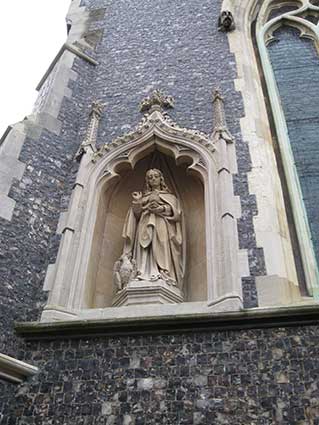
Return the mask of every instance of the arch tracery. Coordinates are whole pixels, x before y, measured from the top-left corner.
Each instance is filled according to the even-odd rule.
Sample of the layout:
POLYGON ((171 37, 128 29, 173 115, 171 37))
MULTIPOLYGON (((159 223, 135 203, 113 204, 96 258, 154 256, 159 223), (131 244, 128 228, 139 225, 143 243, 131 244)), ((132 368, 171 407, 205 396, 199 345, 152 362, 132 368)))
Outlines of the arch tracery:
MULTIPOLYGON (((118 189, 126 191, 125 184, 120 182, 134 180, 139 181, 144 165, 155 152, 161 157, 166 158, 173 175, 171 181, 176 180, 175 189, 181 191, 183 203, 195 206, 191 201, 192 193, 183 187, 183 179, 193 185, 194 194, 202 205, 203 221, 197 224, 195 214, 188 213, 189 228, 192 229, 189 245, 191 254, 187 260, 189 264, 188 289, 187 301, 191 303, 200 301, 217 309, 238 309, 242 304, 241 286, 237 266, 237 237, 236 214, 231 205, 232 189, 231 175, 229 171, 230 156, 226 150, 233 142, 225 127, 216 130, 212 138, 198 131, 179 127, 162 111, 160 106, 154 106, 134 131, 98 148, 93 147, 86 149, 82 157, 75 190, 79 192, 78 196, 74 195, 69 210, 69 216, 76 214, 77 218, 74 228, 74 234, 62 241, 56 266, 56 285, 58 280, 65 289, 53 284, 48 303, 43 314, 43 320, 48 320, 56 306, 62 305, 67 310, 78 315, 90 309, 107 307, 111 305, 110 277, 111 267, 107 266, 105 284, 110 288, 96 301, 97 286, 104 286, 103 278, 97 278, 106 263, 95 258, 103 255, 107 258, 112 256, 107 243, 102 242, 115 228, 119 229, 128 206, 123 206, 117 219, 107 225, 106 217, 118 189), (203 251, 196 241, 197 233, 202 235, 205 240, 203 251), (199 291, 195 290, 196 286, 203 286, 203 281, 206 288, 199 291), (205 276, 197 271, 205 266, 205 276), (224 224, 225 220, 229 221, 226 229, 224 224), (102 297, 109 299, 105 304, 102 297), (228 240, 232 234, 232 243, 228 240), (67 262, 66 268, 61 266, 67 262)), ((120 243, 120 230, 115 245, 117 251, 120 243)))
MULTIPOLYGON (((291 28, 299 31, 295 38, 311 44, 318 53, 318 23, 319 4, 317 0, 258 1, 254 0, 245 1, 241 0, 235 3, 225 0, 222 6, 232 11, 237 24, 238 32, 229 35, 231 49, 235 54, 239 70, 237 85, 243 96, 247 115, 242 125, 243 136, 250 144, 253 164, 257 164, 250 175, 250 187, 257 197, 258 213, 255 223, 257 239, 264 250, 268 275, 283 276, 276 285, 280 282, 295 291, 296 286, 306 288, 302 282, 306 282, 307 293, 315 297, 318 295, 319 277, 313 240, 304 205, 302 192, 293 154, 279 90, 269 55, 269 48, 276 50, 278 36, 291 28), (288 207, 283 195, 283 189, 287 183, 291 208, 288 207), (274 140, 277 140, 280 153, 280 159, 275 160, 274 140), (265 169, 258 167, 264 158, 272 158, 265 169), (277 249, 276 259, 268 247, 270 240, 277 249), (283 212, 286 208, 293 213, 293 220, 283 212), (281 179, 280 162, 283 163, 285 178, 281 179), (272 174, 273 178, 267 181, 266 170, 272 174), (260 179, 265 183, 263 189, 260 193, 260 179), (305 277, 301 276, 297 270, 303 270, 305 277), (294 221, 296 231, 290 224, 294 221), (272 206, 271 221, 269 213, 272 206), (302 259, 301 268, 298 257, 302 259)), ((272 287, 271 279, 266 277, 257 278, 257 287, 261 288, 260 297, 272 287)), ((299 95, 304 99, 304 89, 299 95)), ((265 298, 261 303, 270 301, 265 298)), ((301 82, 301 74, 297 78, 301 82)), ((303 52, 300 45, 299 52, 303 52)), ((284 61, 284 54, 280 57, 284 61)), ((306 294, 304 288, 301 293, 306 294)), ((297 85, 292 83, 293 88, 297 85)))
POLYGON ((319 7, 314 5, 308 0, 303 0, 296 2, 284 2, 276 3, 268 1, 264 2, 257 19, 256 32, 258 47, 269 94, 283 164, 286 177, 301 254, 306 283, 309 293, 316 296, 319 288, 319 278, 318 265, 316 259, 315 248, 313 244, 313 236, 308 219, 308 213, 303 199, 304 195, 295 156, 295 152, 290 139, 290 130, 287 125, 285 107, 280 97, 282 89, 279 88, 268 51, 270 43, 276 42, 276 33, 280 28, 289 27, 297 29, 301 38, 311 39, 315 45, 318 51, 319 43, 319 32, 316 20, 319 16, 319 7), (271 10, 276 10, 276 16, 271 19, 267 20, 267 16, 271 16, 271 10), (285 8, 288 4, 295 8, 286 12, 285 8))
POLYGON ((283 25, 294 27, 300 31, 300 37, 308 38, 318 43, 318 36, 319 34, 317 25, 319 16, 319 7, 313 4, 308 0, 298 0, 300 1, 264 2, 259 14, 259 18, 257 20, 257 35, 258 39, 263 39, 266 46, 271 42, 277 40, 274 36, 274 32, 283 25))

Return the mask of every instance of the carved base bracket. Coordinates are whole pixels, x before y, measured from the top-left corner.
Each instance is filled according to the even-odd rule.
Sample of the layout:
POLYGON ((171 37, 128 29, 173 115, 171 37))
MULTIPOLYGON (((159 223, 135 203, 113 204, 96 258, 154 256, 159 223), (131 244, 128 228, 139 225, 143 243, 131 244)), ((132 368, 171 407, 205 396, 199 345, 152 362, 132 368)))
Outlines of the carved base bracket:
POLYGON ((119 306, 143 305, 152 304, 171 304, 182 303, 184 300, 181 291, 177 288, 168 284, 163 280, 158 280, 154 282, 133 280, 125 288, 116 294, 113 301, 112 306, 119 306))
POLYGON ((243 302, 241 297, 236 294, 229 293, 224 295, 213 301, 208 301, 208 306, 212 308, 214 312, 222 312, 241 311, 243 308, 243 302))

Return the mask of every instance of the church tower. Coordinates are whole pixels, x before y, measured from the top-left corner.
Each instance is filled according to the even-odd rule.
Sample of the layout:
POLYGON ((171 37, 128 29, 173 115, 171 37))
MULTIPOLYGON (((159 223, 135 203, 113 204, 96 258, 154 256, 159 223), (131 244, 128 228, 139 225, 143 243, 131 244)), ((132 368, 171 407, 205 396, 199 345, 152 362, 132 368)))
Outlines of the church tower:
POLYGON ((0 142, 0 353, 0 423, 4 425, 27 424, 143 425, 156 424, 316 424, 318 419, 318 373, 319 221, 317 211, 319 196, 319 150, 317 140, 319 125, 319 85, 318 36, 319 2, 315 0, 281 0, 161 0, 72 0, 67 18, 67 39, 37 87, 39 94, 32 114, 7 129, 0 142))

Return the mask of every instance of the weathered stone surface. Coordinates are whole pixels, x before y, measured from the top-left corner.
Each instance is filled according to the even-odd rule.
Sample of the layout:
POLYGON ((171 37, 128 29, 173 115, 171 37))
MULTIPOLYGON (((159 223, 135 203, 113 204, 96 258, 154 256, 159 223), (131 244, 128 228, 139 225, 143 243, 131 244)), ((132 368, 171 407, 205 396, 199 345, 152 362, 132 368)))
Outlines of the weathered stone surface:
POLYGON ((90 104, 97 99, 107 104, 107 111, 101 120, 98 139, 102 145, 136 125, 140 118, 137 106, 143 98, 155 89, 160 88, 174 96, 177 102, 171 116, 182 125, 199 129, 209 133, 212 128, 211 91, 218 85, 224 94, 227 120, 231 133, 235 136, 238 161, 238 174, 234 180, 235 194, 241 197, 242 217, 238 222, 240 249, 249 249, 251 277, 249 286, 244 286, 246 307, 257 305, 253 276, 265 273, 261 248, 256 248, 253 225, 253 218, 257 211, 253 197, 249 196, 246 176, 251 167, 247 145, 241 141, 239 120, 244 112, 240 95, 233 87, 237 72, 233 57, 229 51, 227 39, 224 34, 219 33, 215 24, 220 12, 221 2, 201 1, 197 0, 179 2, 166 0, 159 5, 155 0, 123 2, 99 0, 81 2, 90 10, 89 30, 107 27, 96 48, 95 57, 100 64, 95 67, 80 58, 75 57, 72 68, 72 77, 68 82, 68 90, 62 101, 57 119, 62 125, 59 136, 45 129, 34 140, 32 132, 26 138, 18 160, 27 165, 21 182, 13 182, 9 195, 15 204, 11 222, 1 220, 0 275, 3 283, 0 288, 1 316, 4 331, 2 336, 7 354, 15 354, 15 344, 10 345, 12 320, 36 319, 46 296, 41 290, 48 264, 54 263, 60 238, 55 232, 60 212, 66 210, 77 166, 73 161, 73 157, 85 135, 90 104))
POLYGON ((108 337, 28 343, 18 354, 22 358, 40 367, 40 373, 17 388, 15 396, 12 386, 0 384, 0 411, 3 415, 1 424, 135 424, 202 424, 212 425, 273 424, 277 423, 290 425, 318 423, 318 377, 319 333, 317 325, 274 329, 189 333, 174 335, 155 335, 108 337))
MULTIPOLYGON (((88 46, 80 47, 100 63, 96 67, 79 57, 74 58, 66 91, 62 96, 56 121, 61 124, 50 131, 44 126, 51 120, 40 121, 43 129, 28 131, 18 160, 26 166, 21 181, 12 180, 9 196, 15 203, 11 221, 0 219, 0 295, 1 351, 40 367, 40 374, 19 388, 0 384, 0 425, 31 424, 196 424, 229 423, 270 424, 276 420, 284 424, 307 423, 308 418, 316 418, 318 391, 316 378, 318 334, 315 327, 299 329, 208 333, 52 341, 26 344, 16 339, 12 334, 13 321, 36 320, 46 299, 42 289, 48 264, 55 262, 60 236, 55 234, 60 213, 66 210, 78 165, 73 158, 85 136, 90 106, 95 99, 106 104, 106 111, 101 119, 97 144, 103 145, 133 128, 140 121, 139 102, 158 87, 173 95, 176 101, 171 117, 182 126, 196 128, 210 134, 213 127, 211 97, 212 90, 218 86, 224 95, 228 127, 235 139, 239 173, 234 178, 235 195, 240 196, 242 216, 238 221, 240 249, 248 250, 250 275, 243 282, 245 306, 257 306, 257 299, 254 278, 266 273, 262 248, 257 248, 253 220, 258 213, 254 196, 249 195, 247 173, 251 171, 250 153, 241 136, 239 121, 244 114, 241 96, 233 87, 238 72, 225 35, 218 32, 216 23, 221 9, 221 0, 142 0, 82 0, 81 5, 90 11, 81 35, 95 48, 94 53, 88 46)), ((46 91, 42 90, 39 110, 45 105, 46 91)))

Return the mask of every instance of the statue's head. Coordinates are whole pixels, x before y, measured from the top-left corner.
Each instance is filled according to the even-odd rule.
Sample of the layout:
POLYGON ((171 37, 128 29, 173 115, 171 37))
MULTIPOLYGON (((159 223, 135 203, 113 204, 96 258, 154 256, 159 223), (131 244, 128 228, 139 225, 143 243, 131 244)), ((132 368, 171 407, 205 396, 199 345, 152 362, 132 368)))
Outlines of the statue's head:
POLYGON ((152 190, 156 189, 166 191, 168 192, 168 188, 166 184, 162 173, 159 169, 154 168, 147 170, 145 179, 146 181, 146 192, 152 191, 152 190))

